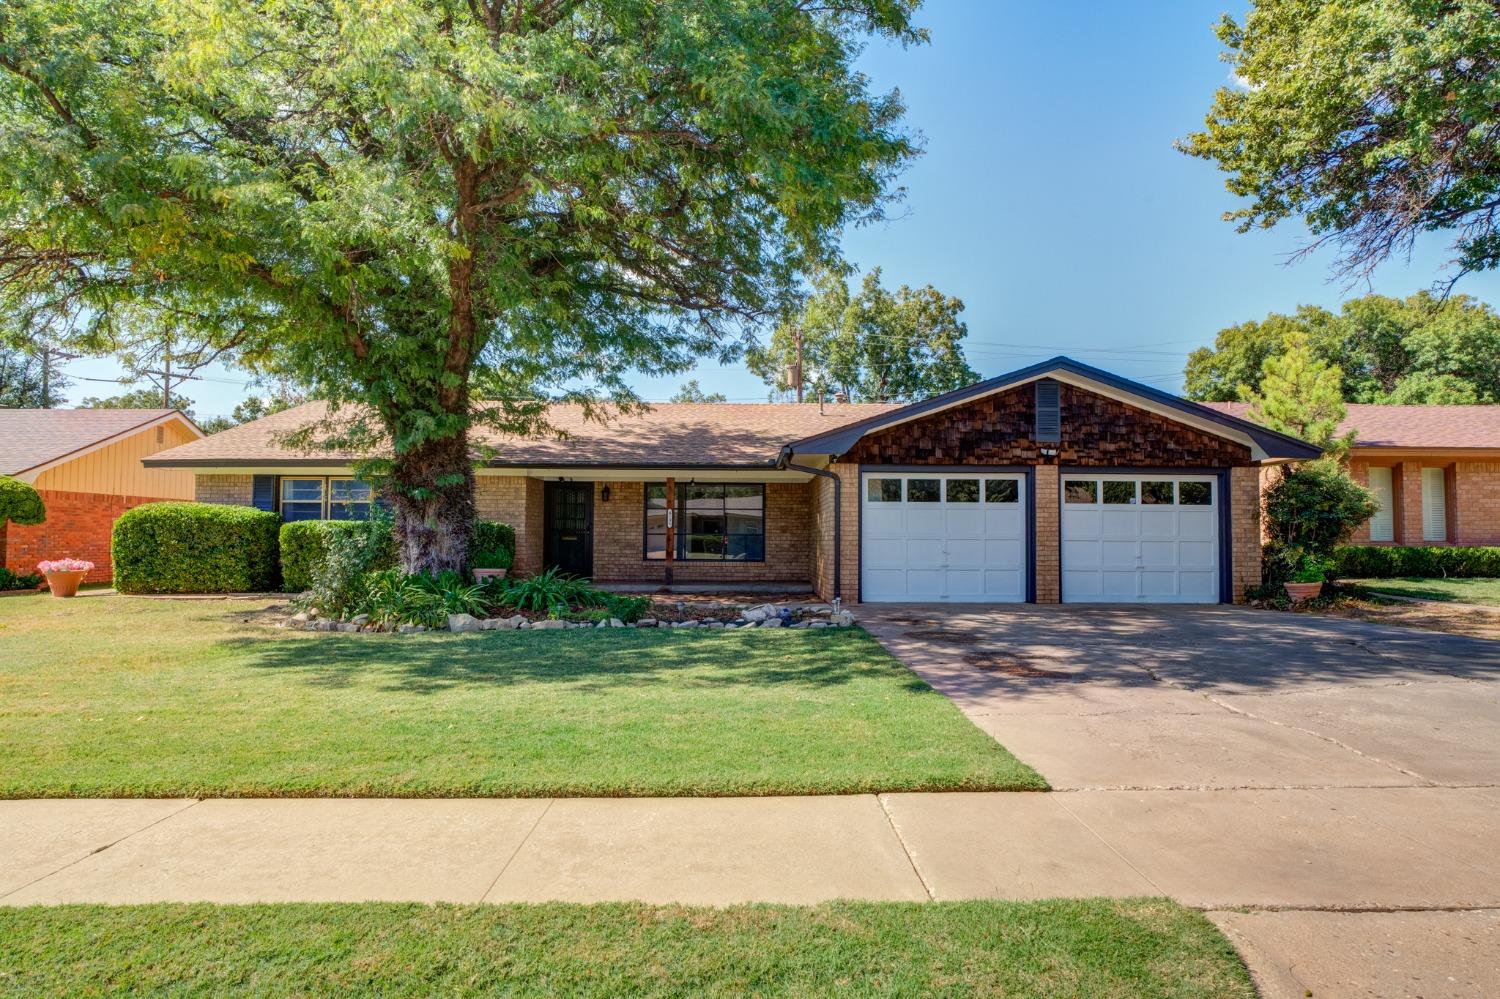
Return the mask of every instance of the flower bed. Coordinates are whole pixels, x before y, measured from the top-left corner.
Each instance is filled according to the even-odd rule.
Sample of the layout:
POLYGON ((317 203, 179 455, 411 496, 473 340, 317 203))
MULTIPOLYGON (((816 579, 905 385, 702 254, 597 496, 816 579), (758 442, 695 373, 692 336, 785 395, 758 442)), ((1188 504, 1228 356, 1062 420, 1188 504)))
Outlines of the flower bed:
POLYGON ((410 634, 441 631, 468 632, 503 630, 558 630, 612 628, 648 628, 726 630, 791 628, 802 629, 852 626, 853 614, 828 604, 754 604, 724 603, 707 605, 654 599, 638 620, 627 622, 618 617, 603 616, 608 612, 583 613, 574 611, 558 616, 543 611, 519 609, 481 617, 466 613, 449 614, 441 626, 403 623, 393 628, 370 620, 369 614, 357 614, 345 619, 321 617, 312 609, 301 610, 280 622, 281 626, 301 630, 350 633, 375 632, 410 634))

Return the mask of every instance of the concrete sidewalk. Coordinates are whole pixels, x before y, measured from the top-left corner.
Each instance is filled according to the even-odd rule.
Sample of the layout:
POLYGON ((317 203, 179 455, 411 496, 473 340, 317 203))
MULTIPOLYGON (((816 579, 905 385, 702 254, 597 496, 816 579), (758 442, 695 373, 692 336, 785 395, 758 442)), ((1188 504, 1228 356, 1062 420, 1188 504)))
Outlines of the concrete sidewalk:
POLYGON ((1197 908, 1423 909, 1500 907, 1500 788, 1405 788, 1266 790, 1081 791, 1062 793, 907 794, 757 798, 392 800, 388 799, 32 800, 0 802, 0 901, 12 905, 65 902, 418 900, 451 902, 634 899, 657 903, 813 902, 835 898, 898 900, 1164 894, 1197 908))
POLYGON ((1241 950, 1266 996, 1355 994, 1457 996, 1492 994, 1500 983, 1500 788, 1409 787, 1272 790, 1173 790, 693 799, 419 800, 337 799, 0 801, 0 904, 339 901, 499 902, 636 900, 720 905, 754 901, 808 903, 835 898, 898 900, 1164 895, 1209 912, 1241 950))

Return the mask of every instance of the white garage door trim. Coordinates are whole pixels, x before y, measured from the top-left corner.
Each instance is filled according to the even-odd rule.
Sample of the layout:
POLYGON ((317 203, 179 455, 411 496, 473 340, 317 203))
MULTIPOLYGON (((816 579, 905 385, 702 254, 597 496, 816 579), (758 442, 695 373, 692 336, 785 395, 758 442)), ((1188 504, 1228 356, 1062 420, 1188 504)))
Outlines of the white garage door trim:
POLYGON ((860 472, 860 599, 865 602, 1025 602, 1029 595, 1032 529, 1028 512, 1029 476, 1024 470, 977 467, 913 471, 873 470, 860 472))
POLYGON ((1060 541, 1062 601, 1066 603, 1101 602, 1130 603, 1220 603, 1222 598, 1221 522, 1224 497, 1219 473, 1176 474, 1118 470, 1109 472, 1078 471, 1062 473, 1060 489, 1060 541))

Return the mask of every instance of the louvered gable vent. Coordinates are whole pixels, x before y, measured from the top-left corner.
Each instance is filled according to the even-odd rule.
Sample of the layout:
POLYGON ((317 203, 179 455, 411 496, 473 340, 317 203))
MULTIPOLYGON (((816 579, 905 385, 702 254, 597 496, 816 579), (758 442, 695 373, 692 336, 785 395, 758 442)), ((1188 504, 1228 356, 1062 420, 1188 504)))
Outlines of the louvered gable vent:
POLYGON ((1035 387, 1035 440, 1039 442, 1060 442, 1060 402, 1059 383, 1051 380, 1039 380, 1035 387))

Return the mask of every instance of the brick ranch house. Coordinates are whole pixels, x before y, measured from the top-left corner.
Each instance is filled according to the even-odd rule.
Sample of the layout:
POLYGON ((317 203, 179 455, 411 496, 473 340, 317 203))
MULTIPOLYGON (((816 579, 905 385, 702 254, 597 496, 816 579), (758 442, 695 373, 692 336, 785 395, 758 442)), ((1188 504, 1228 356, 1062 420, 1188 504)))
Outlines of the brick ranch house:
MULTIPOLYGON (((1265 464, 1317 456, 1314 447, 1246 421, 1062 357, 912 405, 664 404, 605 423, 584 420, 578 406, 556 405, 548 417, 564 438, 486 440, 495 451, 479 463, 476 498, 480 517, 511 523, 517 534, 515 572, 531 573, 553 564, 606 585, 806 588, 844 601, 1229 602, 1260 580, 1259 473, 1265 464)), ((369 487, 350 477, 350 455, 290 452, 277 444, 284 435, 323 416, 322 404, 312 403, 151 456, 146 466, 191 471, 200 501, 259 506, 291 519, 363 517, 372 499, 369 487)))
MULTIPOLYGON (((1382 509, 1355 532, 1352 543, 1405 546, 1500 546, 1500 405, 1431 406, 1350 404, 1339 433, 1357 433, 1349 458, 1350 476, 1373 491, 1382 509)), ((1245 417, 1249 407, 1242 403, 1208 403, 1211 407, 1232 416, 1245 417)))
POLYGON ((0 473, 31 484, 40 493, 46 508, 46 522, 36 526, 0 525, 0 563, 19 573, 32 573, 40 560, 70 557, 85 559, 96 564, 87 581, 108 582, 112 577, 110 547, 113 522, 125 511, 137 505, 164 500, 191 500, 195 494, 193 473, 179 469, 142 467, 141 458, 205 437, 201 429, 176 410, 92 409, 0 409, 0 473))

